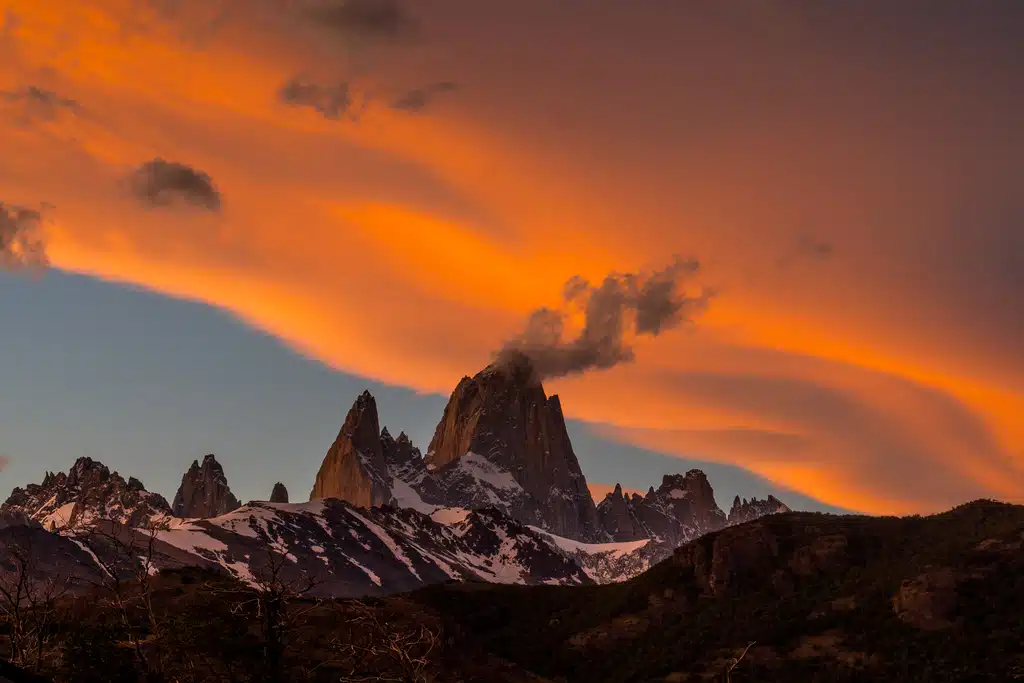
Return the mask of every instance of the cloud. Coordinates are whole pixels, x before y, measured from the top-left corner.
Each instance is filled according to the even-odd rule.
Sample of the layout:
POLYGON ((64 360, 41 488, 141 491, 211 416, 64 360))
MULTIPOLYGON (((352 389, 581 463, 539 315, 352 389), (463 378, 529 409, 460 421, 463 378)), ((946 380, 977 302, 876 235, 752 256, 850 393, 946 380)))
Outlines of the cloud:
POLYGON ((281 102, 289 106, 311 108, 326 118, 332 120, 339 120, 346 116, 353 120, 357 120, 359 115, 365 107, 365 99, 362 107, 357 112, 353 107, 353 96, 349 83, 343 83, 333 86, 324 86, 302 80, 296 77, 289 81, 278 90, 278 97, 281 102))
POLYGON ((523 333, 505 343, 497 355, 497 362, 516 363, 523 355, 529 360, 539 380, 554 378, 595 369, 607 369, 635 359, 629 336, 656 336, 666 330, 687 322, 706 308, 712 293, 706 289, 696 296, 689 296, 681 290, 682 281, 694 275, 699 269, 699 261, 678 259, 662 270, 647 274, 610 274, 597 287, 578 275, 566 282, 563 292, 564 305, 561 309, 541 308, 530 314, 523 333), (583 311, 584 324, 575 338, 565 340, 565 328, 577 311, 583 311))
POLYGON ((414 113, 422 112, 427 106, 431 104, 438 95, 455 90, 456 84, 449 81, 442 81, 411 90, 400 96, 391 103, 392 109, 414 113))
POLYGON ((183 202, 211 212, 219 212, 222 204, 221 194, 214 185, 210 175, 186 165, 157 158, 143 164, 135 170, 129 180, 129 185, 134 196, 149 207, 154 208, 171 206, 176 203, 183 202))
POLYGON ((830 242, 821 239, 807 233, 800 233, 796 237, 790 250, 781 257, 778 262, 780 267, 787 267, 800 260, 821 261, 826 261, 832 258, 834 254, 834 245, 830 242))
POLYGON ((3 472, 8 467, 9 463, 9 457, 0 453, 0 472, 3 472))
POLYGON ((23 124, 37 121, 52 122, 58 119, 61 114, 66 112, 74 114, 81 111, 81 106, 74 100, 63 97, 53 91, 33 85, 29 85, 18 89, 7 91, 0 91, 0 101, 15 114, 16 120, 23 124))
POLYGON ((40 232, 42 216, 39 211, 0 202, 0 268, 17 269, 28 267, 46 266, 48 262, 45 245, 40 232))
POLYGON ((308 19, 329 30, 347 37, 363 38, 375 40, 394 40, 406 38, 414 34, 417 24, 398 0, 342 0, 325 6, 308 8, 305 13, 308 19))
MULTIPOLYGON (((445 40, 445 77, 475 89, 458 113, 419 118, 383 111, 372 125, 315 125, 268 101, 291 74, 316 74, 322 84, 347 62, 322 60, 326 33, 267 21, 233 24, 212 50, 198 52, 158 31, 126 44, 118 39, 120 2, 88 0, 89 12, 65 11, 65 4, 14 0, 32 35, 69 35, 62 64, 82 64, 61 75, 70 93, 103 92, 87 103, 111 130, 84 129, 79 136, 92 161, 63 144, 0 127, 0 185, 8 198, 51 197, 59 200, 61 221, 47 222, 47 253, 57 267, 216 305, 338 370, 445 395, 463 373, 475 371, 574 272, 599 285, 605 273, 660 259, 687 244, 701 255, 701 268, 730 289, 700 320, 701 333, 644 338, 642 361, 556 381, 569 416, 658 431, 658 451, 705 452, 835 504, 875 513, 932 509, 981 493, 1021 501, 1019 481, 977 453, 1007 455, 1024 466, 1024 358, 1013 345, 1021 336, 1020 195, 1014 182, 1023 140, 1006 136, 1024 107, 1008 61, 1018 54, 999 32, 970 29, 953 47, 925 22, 829 19, 824 30, 781 41, 737 26, 730 41, 684 17, 697 3, 671 4, 676 21, 666 22, 665 9, 608 3, 583 27, 570 9, 538 2, 515 6, 525 16, 541 10, 556 30, 525 36, 522 21, 495 23, 491 10, 464 14, 445 40), (215 220, 245 248, 211 230, 196 230, 182 240, 180 215, 113 204, 105 192, 127 166, 165 149, 214 172, 219 188, 232 197, 231 216, 189 215, 188 224, 215 220), (793 226, 828 226, 827 240, 835 242, 827 279, 795 266, 790 277, 739 279, 751 263, 774 269, 777 256, 800 247, 793 226), (992 432, 998 443, 987 446, 919 396, 896 402, 892 386, 857 388, 873 370, 942 391, 992 432), (842 387, 846 402, 820 389, 726 387, 691 374, 712 371, 725 375, 806 379, 819 388, 842 387), (783 353, 742 363, 719 347, 731 343, 783 353), (886 69, 866 69, 857 45, 871 41, 886 69), (628 65, 620 58, 624 21, 637 36, 628 65), (918 64, 946 65, 941 82, 921 76, 918 64), (860 373, 829 365, 804 378, 813 359, 843 362, 860 373), (672 67, 698 61, 714 66, 712 77, 672 67), (916 482, 916 472, 941 471, 946 483, 916 482), (907 452, 918 464, 909 474, 892 466, 907 452), (785 97, 765 97, 765 86, 784 83, 785 97), (671 391, 658 378, 687 371, 671 391), (622 87, 621 97, 607 98, 609 77, 622 87), (860 36, 829 39, 853 26, 860 36), (582 47, 566 55, 566 35, 582 47), (483 35, 489 58, 477 59, 483 35)), ((373 77, 424 84, 425 60, 403 71, 404 51, 396 51, 373 77)), ((34 69, 54 59, 46 43, 24 41, 19 59, 34 69)), ((568 337, 584 314, 556 316, 568 337)), ((8 82, 40 83, 28 66, 8 82)), ((410 5, 432 22, 431 5, 410 5)))

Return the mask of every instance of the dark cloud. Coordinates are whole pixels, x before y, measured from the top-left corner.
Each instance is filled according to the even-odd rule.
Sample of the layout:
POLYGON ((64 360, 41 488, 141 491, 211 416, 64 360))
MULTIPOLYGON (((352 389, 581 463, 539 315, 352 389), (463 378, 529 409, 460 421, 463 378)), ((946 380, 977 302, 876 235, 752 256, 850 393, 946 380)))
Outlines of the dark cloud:
POLYGON ((214 185, 209 175, 183 164, 157 158, 143 164, 135 170, 129 179, 130 189, 136 198, 151 208, 167 207, 182 202, 212 212, 219 212, 222 204, 221 194, 214 185))
POLYGON ((439 95, 456 89, 456 84, 448 81, 442 81, 411 90, 394 100, 390 106, 394 109, 414 113, 418 113, 424 110, 439 95))
POLYGON ((398 40, 412 37, 416 33, 417 23, 398 0, 339 0, 323 6, 308 8, 305 13, 308 19, 328 30, 349 37, 363 38, 377 40, 398 40))
POLYGON ((279 89, 278 97, 281 102, 290 106, 312 108, 326 118, 333 120, 339 120, 346 117, 356 120, 365 104, 359 109, 354 108, 353 94, 347 82, 332 86, 324 86, 302 80, 298 78, 294 78, 279 89))
POLYGON ((564 304, 560 309, 541 308, 531 314, 522 333, 507 342, 497 354, 496 363, 516 364, 524 358, 529 360, 538 379, 542 380, 595 369, 606 369, 635 359, 629 339, 632 335, 656 336, 664 331, 689 322, 706 308, 712 293, 706 290, 696 296, 688 296, 680 289, 683 282, 699 271, 699 261, 677 259, 663 270, 642 274, 609 274, 599 286, 577 275, 567 282, 563 291, 564 304), (564 340, 566 323, 577 309, 584 314, 584 326, 574 339, 564 340))
POLYGON ((807 233, 800 233, 796 237, 790 250, 781 257, 778 262, 780 267, 786 267, 800 260, 823 261, 831 259, 834 254, 834 247, 832 243, 823 240, 807 233))
POLYGON ((62 97, 53 91, 33 85, 29 85, 12 91, 0 91, 0 101, 8 108, 13 109, 22 122, 40 121, 51 122, 55 120, 63 113, 78 114, 81 110, 81 106, 74 100, 62 97))
POLYGON ((40 211, 0 202, 0 268, 15 269, 30 267, 45 267, 48 263, 45 246, 40 231, 42 216, 40 211))

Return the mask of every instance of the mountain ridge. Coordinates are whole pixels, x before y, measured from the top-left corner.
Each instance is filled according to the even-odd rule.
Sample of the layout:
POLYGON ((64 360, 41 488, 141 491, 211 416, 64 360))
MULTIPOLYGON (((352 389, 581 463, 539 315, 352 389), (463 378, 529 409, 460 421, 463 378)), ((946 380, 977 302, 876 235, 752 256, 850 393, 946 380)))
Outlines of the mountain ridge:
MULTIPOLYGON (((530 583, 604 583, 627 580, 670 556, 679 545, 731 523, 716 502, 710 482, 701 470, 666 476, 644 496, 623 496, 619 486, 596 506, 569 438, 559 397, 547 395, 525 359, 514 359, 463 378, 452 393, 425 457, 403 431, 395 438, 381 422, 375 399, 367 390, 357 395, 316 475, 308 503, 287 503, 287 492, 279 482, 270 494, 279 502, 252 501, 243 506, 231 492, 224 469, 212 453, 186 470, 172 506, 131 477, 127 482, 95 461, 79 459, 68 474, 46 475, 43 484, 15 490, 0 510, 34 520, 73 539, 88 535, 95 525, 110 522, 151 534, 164 550, 161 570, 183 562, 223 571, 239 580, 250 581, 259 546, 288 559, 295 571, 326 576, 325 583, 343 595, 380 595, 411 590, 433 582, 459 580, 530 583), (69 517, 54 523, 58 511, 69 517), (420 557, 419 565, 404 560, 420 557)), ((774 497, 734 503, 733 520, 789 510, 774 497)))

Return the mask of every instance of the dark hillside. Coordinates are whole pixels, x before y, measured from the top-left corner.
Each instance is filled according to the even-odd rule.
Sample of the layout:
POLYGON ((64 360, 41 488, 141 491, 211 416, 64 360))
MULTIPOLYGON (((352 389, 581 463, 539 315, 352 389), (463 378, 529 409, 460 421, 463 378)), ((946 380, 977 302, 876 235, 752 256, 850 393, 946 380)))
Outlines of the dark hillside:
POLYGON ((978 501, 932 517, 878 518, 800 513, 777 515, 711 534, 680 548, 673 557, 628 583, 566 590, 559 587, 438 586, 418 592, 415 597, 457 623, 485 649, 536 672, 573 681, 723 680, 732 659, 755 642, 731 675, 732 681, 921 681, 1012 680, 1024 664, 1024 507, 978 501))

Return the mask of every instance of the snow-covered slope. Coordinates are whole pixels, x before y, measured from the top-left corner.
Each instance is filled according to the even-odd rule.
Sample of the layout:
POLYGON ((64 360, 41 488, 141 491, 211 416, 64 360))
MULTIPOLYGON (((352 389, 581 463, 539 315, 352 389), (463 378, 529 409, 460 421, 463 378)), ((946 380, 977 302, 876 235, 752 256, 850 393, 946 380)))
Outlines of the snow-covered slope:
MULTIPOLYGON (((302 504, 251 503, 221 517, 199 520, 176 520, 158 533, 158 540, 197 559, 196 564, 219 566, 244 581, 254 581, 273 564, 282 565, 286 574, 311 576, 318 581, 317 592, 333 596, 376 595, 410 590, 428 584, 452 580, 531 584, 545 583, 570 585, 592 583, 584 569, 539 534, 494 509, 458 512, 437 521, 419 511, 389 507, 358 509, 334 498, 302 504)), ((181 562, 157 562, 160 569, 181 562)))

